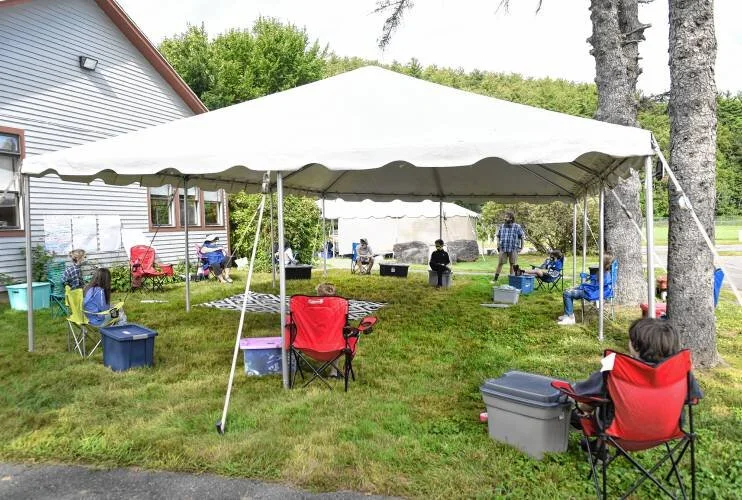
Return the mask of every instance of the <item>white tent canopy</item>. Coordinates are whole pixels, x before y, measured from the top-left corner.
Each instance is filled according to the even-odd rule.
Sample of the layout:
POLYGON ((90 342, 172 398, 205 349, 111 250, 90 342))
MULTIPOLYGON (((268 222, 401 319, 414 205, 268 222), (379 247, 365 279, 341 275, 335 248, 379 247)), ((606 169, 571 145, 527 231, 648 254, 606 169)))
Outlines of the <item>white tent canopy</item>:
MULTIPOLYGON (((632 169, 646 168, 649 181, 647 192, 651 197, 651 170, 648 158, 655 154, 650 131, 605 123, 530 107, 446 87, 375 67, 365 67, 344 74, 251 101, 117 137, 26 159, 22 165, 25 193, 29 193, 28 177, 58 174, 63 180, 85 182, 100 179, 109 184, 124 185, 137 182, 145 186, 176 184, 215 189, 259 191, 266 171, 275 172, 275 186, 278 193, 278 243, 284 244, 282 195, 286 192, 352 200, 488 199, 502 201, 574 201, 587 192, 597 192, 614 185, 632 169)), ((26 232, 27 272, 31 274, 31 231, 26 232)), ((33 350, 33 307, 29 307, 29 350, 33 350)), ((280 296, 285 297, 284 261, 281 257, 280 296)), ((288 384, 288 363, 283 350, 284 384, 288 384)), ((285 324, 285 301, 281 301, 281 325, 285 324)), ((24 219, 30 220, 29 204, 24 202, 24 219)), ((189 284, 186 278, 186 308, 189 303, 189 284)), ((599 314, 599 329, 602 338, 603 316, 599 314)), ((649 314, 655 312, 650 294, 649 314)), ((648 251, 650 278, 653 268, 648 251)), ((186 256, 188 237, 186 220, 186 256)))
POLYGON ((263 171, 283 171, 285 191, 349 200, 474 199, 534 201, 573 200, 588 190, 596 191, 601 178, 610 187, 631 168, 642 168, 644 157, 654 154, 649 131, 571 116, 462 91, 370 66, 280 93, 125 135, 26 159, 21 172, 35 177, 55 173, 65 180, 87 182, 97 178, 109 184, 124 185, 136 182, 149 186, 180 183, 187 176, 190 185, 231 190, 259 191, 263 171))

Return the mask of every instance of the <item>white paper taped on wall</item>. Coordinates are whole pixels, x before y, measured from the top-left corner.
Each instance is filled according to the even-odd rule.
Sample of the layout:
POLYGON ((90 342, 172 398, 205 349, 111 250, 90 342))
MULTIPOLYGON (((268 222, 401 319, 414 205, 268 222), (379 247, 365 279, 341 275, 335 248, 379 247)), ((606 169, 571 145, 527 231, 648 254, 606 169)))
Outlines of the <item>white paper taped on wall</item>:
POLYGON ((114 251, 118 251, 121 247, 121 221, 119 216, 111 215, 103 215, 98 217, 98 232, 101 252, 114 251))
POLYGON ((97 222, 95 216, 74 216, 72 219, 72 246, 77 249, 82 249, 88 252, 95 252, 98 250, 97 237, 97 222))
POLYGON ((44 247, 46 251, 58 254, 65 254, 72 250, 72 235, 71 216, 65 216, 51 215, 44 217, 44 247))

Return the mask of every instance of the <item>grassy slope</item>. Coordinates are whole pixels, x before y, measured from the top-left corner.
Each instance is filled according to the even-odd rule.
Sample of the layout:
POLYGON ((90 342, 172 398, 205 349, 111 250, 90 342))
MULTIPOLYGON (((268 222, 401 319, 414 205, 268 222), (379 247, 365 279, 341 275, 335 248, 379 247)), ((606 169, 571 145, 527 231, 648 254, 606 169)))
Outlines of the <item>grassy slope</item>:
MULTIPOLYGON (((8 461, 54 461, 200 472, 204 471, 289 483, 316 490, 348 489, 407 496, 458 497, 500 496, 558 498, 591 496, 584 463, 572 434, 569 452, 534 461, 510 447, 492 442, 477 417, 483 406, 478 385, 513 368, 572 380, 582 378, 597 366, 601 350, 607 347, 624 349, 627 324, 636 312, 626 312, 616 324, 608 323, 606 343, 597 343, 593 327, 558 328, 553 322, 562 307, 559 294, 540 292, 523 298, 517 307, 498 311, 479 306, 492 298, 488 277, 458 275, 453 289, 437 292, 426 286, 423 274, 412 273, 408 279, 351 276, 346 270, 332 270, 329 276, 343 295, 352 298, 385 301, 390 304, 379 312, 380 323, 373 334, 362 339, 356 365, 358 379, 347 393, 315 388, 282 391, 279 377, 249 378, 237 373, 226 435, 218 436, 213 428, 220 415, 239 313, 195 307, 188 316, 183 312, 182 287, 174 287, 156 298, 170 301, 166 304, 140 304, 143 295, 132 295, 127 302, 128 318, 157 330, 154 368, 114 373, 102 366, 100 353, 88 362, 66 352, 65 324, 42 310, 37 317, 36 353, 26 353, 26 315, 0 304, 0 381, 0 459, 8 461)), ((707 395, 698 413, 701 497, 727 497, 741 488, 742 463, 742 342, 739 335, 740 311, 727 299, 719 306, 719 349, 730 366, 698 375, 707 395)), ((244 283, 241 278, 229 287, 200 282, 192 287, 194 304, 239 292, 244 283)), ((245 332, 247 336, 277 335, 276 315, 249 314, 245 332)), ((319 279, 288 283, 288 293, 312 292, 319 279)), ((255 290, 271 293, 270 275, 257 275, 255 290)))

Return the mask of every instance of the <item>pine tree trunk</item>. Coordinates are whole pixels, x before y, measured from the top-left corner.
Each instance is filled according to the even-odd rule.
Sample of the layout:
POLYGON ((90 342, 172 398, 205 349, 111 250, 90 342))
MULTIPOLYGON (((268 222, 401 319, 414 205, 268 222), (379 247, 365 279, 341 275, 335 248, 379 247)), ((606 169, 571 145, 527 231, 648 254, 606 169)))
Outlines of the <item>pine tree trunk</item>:
MULTIPOLYGON (((715 66, 716 48, 712 0, 669 0, 670 25, 669 45, 671 81, 669 111, 671 129, 670 164, 707 232, 713 239, 715 202, 716 104, 715 66)), ((682 347, 691 348, 695 366, 710 367, 720 362, 716 347, 716 332, 713 299, 713 258, 688 211, 679 208, 679 195, 671 184, 668 253, 668 315, 680 334, 682 347)))
MULTIPOLYGON (((637 106, 636 97, 636 83, 640 70, 638 64, 638 44, 643 38, 643 31, 647 26, 639 23, 637 0, 592 0, 590 9, 593 33, 589 41, 593 47, 592 53, 596 64, 596 82, 598 90, 598 109, 594 118, 602 121, 629 126, 636 125, 637 106)), ((641 211, 639 203, 640 182, 638 173, 632 172, 631 176, 613 190, 620 202, 609 192, 605 198, 605 232, 607 251, 619 260, 619 276, 616 288, 616 301, 622 304, 636 304, 646 299, 646 282, 644 278, 641 251, 641 238, 634 225, 624 212, 621 205, 625 206, 641 227, 641 211)))

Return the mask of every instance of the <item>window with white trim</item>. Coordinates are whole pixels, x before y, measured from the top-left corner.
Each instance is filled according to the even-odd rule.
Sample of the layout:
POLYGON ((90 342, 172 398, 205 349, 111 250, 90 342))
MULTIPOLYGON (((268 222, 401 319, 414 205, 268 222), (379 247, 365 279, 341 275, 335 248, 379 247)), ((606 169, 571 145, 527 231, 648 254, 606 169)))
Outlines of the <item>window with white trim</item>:
POLYGON ((179 222, 181 227, 185 227, 185 211, 187 206, 188 214, 188 226, 200 226, 199 196, 198 189, 194 187, 187 190, 187 196, 184 195, 184 189, 178 189, 179 196, 180 220, 179 222))
POLYGON ((208 226, 223 226, 223 214, 222 191, 202 191, 204 210, 204 224, 208 226))
POLYGON ((159 226, 170 227, 174 226, 174 205, 172 202, 172 186, 163 186, 149 189, 150 213, 150 221, 152 226, 159 226))
POLYGON ((20 156, 20 137, 14 134, 0 133, 0 230, 16 230, 21 228, 20 187, 20 176, 18 170, 18 159, 20 156))

